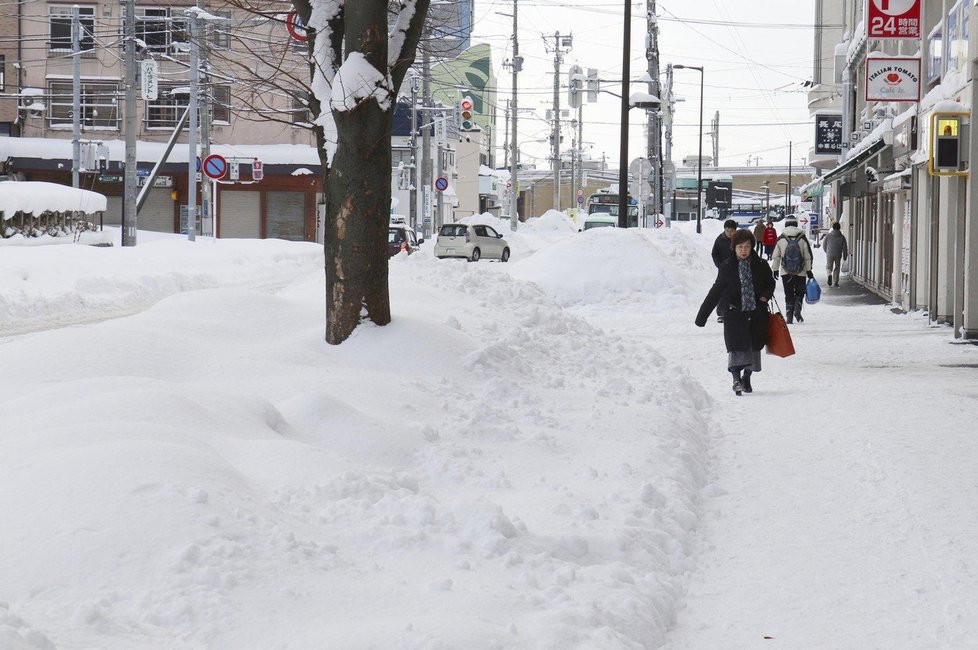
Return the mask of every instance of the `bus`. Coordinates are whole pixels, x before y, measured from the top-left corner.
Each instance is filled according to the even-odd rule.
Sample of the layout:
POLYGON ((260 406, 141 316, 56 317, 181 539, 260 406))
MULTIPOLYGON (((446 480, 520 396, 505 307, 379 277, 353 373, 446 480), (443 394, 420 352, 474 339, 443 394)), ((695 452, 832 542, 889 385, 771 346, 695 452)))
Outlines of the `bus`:
MULTIPOLYGON (((619 194, 613 192, 610 190, 600 190, 589 197, 587 203, 587 215, 602 213, 617 218, 619 213, 619 194)), ((637 201, 632 197, 628 195, 628 227, 638 227, 639 209, 637 201)))
MULTIPOLYGON (((717 218, 728 219, 732 219, 737 222, 739 227, 746 228, 760 220, 765 220, 768 214, 763 201, 740 201, 735 199, 733 204, 730 209, 725 210, 725 215, 718 214, 717 218)), ((781 217, 775 217, 778 221, 781 217)))

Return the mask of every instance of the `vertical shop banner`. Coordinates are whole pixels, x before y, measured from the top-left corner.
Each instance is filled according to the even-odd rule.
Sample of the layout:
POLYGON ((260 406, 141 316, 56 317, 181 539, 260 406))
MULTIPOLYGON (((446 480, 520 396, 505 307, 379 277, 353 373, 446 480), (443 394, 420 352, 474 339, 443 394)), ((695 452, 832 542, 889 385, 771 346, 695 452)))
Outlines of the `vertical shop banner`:
POLYGON ((867 37, 873 39, 920 39, 921 11, 921 0, 867 0, 866 19, 867 37))
POLYGON ((866 101, 903 102, 917 102, 920 98, 920 78, 921 62, 919 57, 871 57, 866 58, 866 90, 865 97, 866 101))
POLYGON ((841 155, 842 151, 843 120, 841 114, 835 113, 821 113, 815 115, 815 154, 836 155, 841 155))

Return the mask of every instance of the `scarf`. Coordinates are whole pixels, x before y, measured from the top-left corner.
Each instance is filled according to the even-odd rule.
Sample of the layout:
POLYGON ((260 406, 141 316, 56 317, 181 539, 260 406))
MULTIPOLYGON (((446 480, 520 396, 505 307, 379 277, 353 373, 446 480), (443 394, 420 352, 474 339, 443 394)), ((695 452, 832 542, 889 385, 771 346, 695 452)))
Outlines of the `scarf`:
POLYGON ((756 307, 753 283, 750 265, 750 258, 738 260, 739 277, 741 286, 742 311, 753 311, 756 307))

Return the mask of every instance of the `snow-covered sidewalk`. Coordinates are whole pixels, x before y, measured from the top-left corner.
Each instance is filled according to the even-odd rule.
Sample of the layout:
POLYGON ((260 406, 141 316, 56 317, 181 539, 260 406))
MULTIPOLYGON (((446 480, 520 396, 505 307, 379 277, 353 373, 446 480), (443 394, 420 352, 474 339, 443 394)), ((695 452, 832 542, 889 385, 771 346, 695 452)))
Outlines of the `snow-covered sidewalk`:
POLYGON ((752 396, 731 393, 719 325, 694 328, 694 313, 714 276, 708 250, 719 229, 698 236, 686 229, 578 232, 562 218, 550 213, 506 235, 515 252, 511 264, 435 261, 428 250, 391 259, 392 325, 362 327, 342 347, 323 344, 322 250, 302 243, 146 238, 134 249, 93 249, 80 246, 0 247, 0 615, 0 648, 114 649, 167 648, 534 648, 967 647, 978 635, 974 585, 978 548, 973 505, 978 498, 976 347, 951 344, 950 330, 828 289, 793 330, 798 355, 784 360, 766 356, 752 396))

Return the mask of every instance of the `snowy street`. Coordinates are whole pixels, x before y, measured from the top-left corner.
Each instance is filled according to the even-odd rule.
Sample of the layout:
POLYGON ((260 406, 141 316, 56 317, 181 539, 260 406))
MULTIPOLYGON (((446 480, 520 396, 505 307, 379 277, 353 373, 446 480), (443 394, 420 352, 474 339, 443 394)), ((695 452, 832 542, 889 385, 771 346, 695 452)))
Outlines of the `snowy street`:
POLYGON ((514 248, 509 264, 432 259, 432 241, 389 262, 393 323, 361 326, 341 347, 324 344, 322 249, 313 244, 266 240, 185 241, 178 236, 146 236, 136 248, 0 245, 0 646, 12 650, 487 648, 968 648, 978 639, 978 438, 978 347, 955 344, 950 327, 929 325, 925 315, 897 313, 850 285, 827 288, 822 253, 815 251, 822 301, 805 307, 805 323, 790 327, 798 354, 785 360, 765 355, 751 395, 734 396, 719 323, 695 328, 693 318, 715 275, 709 253, 720 222, 653 230, 601 229, 584 233, 554 212, 510 230, 485 216, 514 248))

